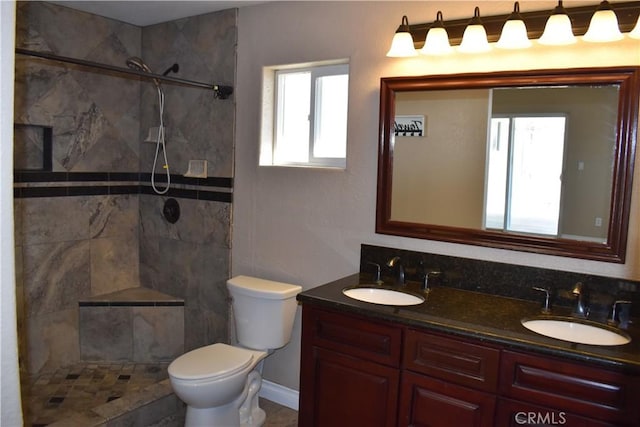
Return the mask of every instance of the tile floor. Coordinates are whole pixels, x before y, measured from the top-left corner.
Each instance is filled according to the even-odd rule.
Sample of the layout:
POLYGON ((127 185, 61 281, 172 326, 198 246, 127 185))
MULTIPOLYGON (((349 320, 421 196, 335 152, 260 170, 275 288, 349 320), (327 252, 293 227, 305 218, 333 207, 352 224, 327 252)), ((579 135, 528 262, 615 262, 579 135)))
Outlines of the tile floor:
POLYGON ((131 393, 167 378, 167 364, 80 364, 61 368, 52 373, 42 374, 32 380, 27 389, 26 394, 28 398, 24 400, 26 418, 25 425, 35 427, 43 426, 67 417, 74 412, 78 412, 101 405, 119 398, 126 393, 131 393))
MULTIPOLYGON (((129 394, 167 378, 167 364, 82 364, 61 368, 54 372, 42 374, 32 380, 25 391, 28 398, 23 399, 25 418, 25 426, 36 427, 44 426, 67 417, 72 414, 96 407, 120 398, 126 393, 129 394)), ((266 427, 297 427, 297 411, 282 406, 261 398, 261 406, 267 413, 266 427)))

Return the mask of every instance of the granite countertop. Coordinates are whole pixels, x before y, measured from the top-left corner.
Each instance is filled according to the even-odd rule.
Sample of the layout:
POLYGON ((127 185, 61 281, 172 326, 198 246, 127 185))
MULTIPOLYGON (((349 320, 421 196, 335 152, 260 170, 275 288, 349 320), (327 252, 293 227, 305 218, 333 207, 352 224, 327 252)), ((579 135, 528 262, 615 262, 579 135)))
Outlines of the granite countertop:
MULTIPOLYGON (((489 343, 495 343, 511 349, 518 349, 592 363, 607 367, 640 373, 640 326, 632 324, 625 332, 633 338, 629 344, 614 346, 601 346, 572 343, 539 335, 522 326, 521 319, 540 315, 541 304, 522 300, 445 287, 434 287, 429 292, 420 291, 418 283, 409 283, 405 290, 416 293, 421 293, 426 299, 424 303, 412 306, 389 306, 362 302, 345 296, 342 292, 344 288, 364 284, 372 284, 371 275, 357 273, 303 292, 296 298, 303 304, 309 304, 396 323, 471 338, 489 343)), ((569 314, 565 308, 554 308, 553 315, 564 316, 569 314)))

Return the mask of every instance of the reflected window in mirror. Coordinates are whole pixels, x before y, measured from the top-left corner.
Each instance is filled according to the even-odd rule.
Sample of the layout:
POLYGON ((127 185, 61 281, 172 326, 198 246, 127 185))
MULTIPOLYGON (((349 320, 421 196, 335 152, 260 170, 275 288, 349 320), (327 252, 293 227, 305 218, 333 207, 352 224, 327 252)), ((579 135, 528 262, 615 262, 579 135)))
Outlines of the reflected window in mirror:
POLYGON ((486 171, 484 222, 485 228, 526 233, 555 236, 562 235, 559 229, 562 186, 562 175, 565 141, 566 116, 499 117, 493 116, 491 120, 486 171))

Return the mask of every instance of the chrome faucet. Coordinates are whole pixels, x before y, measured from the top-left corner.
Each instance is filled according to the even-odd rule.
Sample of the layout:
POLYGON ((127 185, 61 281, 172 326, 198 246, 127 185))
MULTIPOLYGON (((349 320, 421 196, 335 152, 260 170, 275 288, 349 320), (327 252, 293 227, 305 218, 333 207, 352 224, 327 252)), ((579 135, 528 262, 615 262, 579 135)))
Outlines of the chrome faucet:
POLYGON ((547 288, 539 287, 535 286, 531 289, 541 292, 545 292, 545 300, 541 309, 541 313, 547 315, 551 314, 551 301, 550 303, 551 295, 551 290, 547 288))
POLYGON ((629 325, 630 321, 629 316, 630 307, 633 301, 625 300, 616 300, 612 305, 611 312, 611 316, 606 322, 611 326, 618 327, 622 329, 626 329, 629 325))
POLYGON ((431 278, 435 278, 433 279, 440 277, 442 273, 439 269, 435 268, 434 269, 430 269, 424 272, 424 274, 422 278, 421 289, 427 292, 430 288, 429 279, 431 278))
POLYGON ((373 262, 367 262, 368 266, 369 265, 375 266, 376 270, 374 278, 374 282, 377 284, 381 284, 385 283, 381 280, 381 265, 373 262))
POLYGON ((574 287, 571 293, 576 297, 576 303, 573 310, 572 314, 573 316, 586 318, 589 314, 588 293, 585 285, 581 282, 577 282, 574 287))
POLYGON ((395 256, 388 261, 386 265, 390 268, 395 268, 397 272, 396 277, 396 284, 404 286, 405 284, 405 271, 403 266, 401 262, 401 257, 395 256))

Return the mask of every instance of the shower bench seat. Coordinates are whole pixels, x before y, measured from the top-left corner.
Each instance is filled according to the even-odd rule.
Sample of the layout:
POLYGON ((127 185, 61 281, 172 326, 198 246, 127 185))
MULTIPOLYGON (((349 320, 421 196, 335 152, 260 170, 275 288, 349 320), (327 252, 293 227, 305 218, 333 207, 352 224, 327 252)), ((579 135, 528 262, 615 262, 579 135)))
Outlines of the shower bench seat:
POLYGON ((170 361, 184 353, 184 300, 152 289, 141 287, 134 287, 106 294, 91 296, 78 301, 79 310, 80 359, 84 361, 107 362, 118 362, 129 361, 143 363, 170 361))

